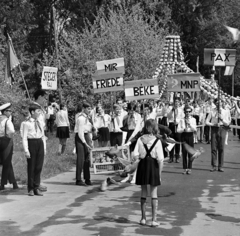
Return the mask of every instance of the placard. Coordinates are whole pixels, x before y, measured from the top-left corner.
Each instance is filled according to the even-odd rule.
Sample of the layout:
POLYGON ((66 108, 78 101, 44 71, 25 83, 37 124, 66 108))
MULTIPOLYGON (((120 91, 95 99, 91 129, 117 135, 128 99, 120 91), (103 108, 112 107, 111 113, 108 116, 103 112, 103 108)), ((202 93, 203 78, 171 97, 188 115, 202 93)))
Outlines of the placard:
POLYGON ((119 74, 107 75, 109 74, 103 75, 99 75, 95 74, 92 76, 94 93, 106 92, 111 91, 120 91, 124 89, 123 84, 123 74, 119 74))
POLYGON ((200 91, 200 73, 181 73, 177 74, 172 74, 168 75, 168 91, 171 92, 185 92, 200 91))
POLYGON ((120 73, 124 74, 125 72, 124 62, 124 58, 118 58, 114 59, 101 61, 96 62, 97 68, 97 74, 100 75, 108 74, 109 75, 116 74, 120 74, 120 73))
POLYGON ((133 100, 150 99, 159 98, 159 89, 158 80, 156 79, 147 79, 143 80, 125 81, 125 98, 130 101, 133 100))
POLYGON ((204 49, 204 65, 219 66, 235 66, 236 58, 236 50, 234 49, 204 49))
POLYGON ((42 89, 47 90, 57 90, 57 74, 58 68, 54 67, 46 67, 44 66, 43 68, 41 82, 42 89))

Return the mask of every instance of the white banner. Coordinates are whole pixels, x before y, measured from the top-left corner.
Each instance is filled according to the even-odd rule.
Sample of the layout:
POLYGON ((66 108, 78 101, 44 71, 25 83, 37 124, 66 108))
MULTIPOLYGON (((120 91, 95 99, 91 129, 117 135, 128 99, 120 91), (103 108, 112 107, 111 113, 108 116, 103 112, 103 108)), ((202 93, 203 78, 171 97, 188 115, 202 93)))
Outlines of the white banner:
POLYGON ((123 84, 123 74, 105 75, 100 75, 100 76, 95 74, 95 75, 92 76, 93 85, 94 93, 106 92, 113 91, 120 91, 124 89, 123 84))
POLYGON ((58 68, 54 67, 43 67, 42 76, 41 81, 42 89, 47 90, 57 90, 57 74, 58 68))
POLYGON ((118 58, 114 59, 101 61, 96 62, 97 68, 97 74, 100 75, 108 74, 109 75, 116 74, 120 74, 120 73, 124 74, 125 72, 124 62, 124 58, 118 58))
POLYGON ((147 79, 143 80, 125 81, 125 96, 126 100, 130 100, 128 101, 135 100, 150 99, 159 98, 159 89, 158 80, 156 79, 147 79))
POLYGON ((205 48, 204 51, 204 65, 223 66, 235 66, 236 58, 236 49, 209 49, 205 48))

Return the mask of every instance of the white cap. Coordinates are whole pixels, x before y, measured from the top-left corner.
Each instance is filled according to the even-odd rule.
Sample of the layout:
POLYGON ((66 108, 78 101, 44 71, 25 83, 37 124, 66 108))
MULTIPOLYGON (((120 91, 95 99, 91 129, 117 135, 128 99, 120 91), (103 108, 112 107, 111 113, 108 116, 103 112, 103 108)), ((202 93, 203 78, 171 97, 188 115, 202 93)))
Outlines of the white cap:
POLYGON ((11 103, 6 103, 0 106, 0 111, 5 110, 6 109, 12 105, 11 103))

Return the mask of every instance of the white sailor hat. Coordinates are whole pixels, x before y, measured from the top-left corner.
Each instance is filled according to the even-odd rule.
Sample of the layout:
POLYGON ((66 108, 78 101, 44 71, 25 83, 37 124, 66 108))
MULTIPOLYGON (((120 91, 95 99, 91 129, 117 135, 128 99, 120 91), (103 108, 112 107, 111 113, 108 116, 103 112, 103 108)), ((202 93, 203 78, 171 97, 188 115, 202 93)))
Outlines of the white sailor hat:
POLYGON ((6 109, 12 105, 11 103, 6 103, 0 106, 0 111, 2 111, 6 109))

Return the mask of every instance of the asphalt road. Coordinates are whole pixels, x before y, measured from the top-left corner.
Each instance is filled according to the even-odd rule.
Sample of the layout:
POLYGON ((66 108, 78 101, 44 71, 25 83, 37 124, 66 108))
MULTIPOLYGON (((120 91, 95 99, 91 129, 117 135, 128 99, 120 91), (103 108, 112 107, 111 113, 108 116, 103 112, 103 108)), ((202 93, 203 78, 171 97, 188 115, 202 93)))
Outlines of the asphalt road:
MULTIPOLYGON (((107 191, 99 192, 99 184, 108 176, 92 174, 93 186, 85 187, 75 186, 75 170, 71 171, 43 181, 48 188, 43 197, 36 196, 32 197, 27 196, 26 186, 16 191, 9 189, 0 194, 0 236, 7 236, 56 236, 86 236, 90 235, 113 236, 151 235, 182 236, 240 236, 240 142, 230 134, 229 144, 225 149, 225 160, 224 173, 218 172, 210 173, 211 163, 210 145, 204 144, 197 144, 196 148, 202 146, 206 152, 193 162, 193 170, 191 175, 182 175, 182 163, 165 163, 162 179, 162 184, 158 190, 159 199, 158 220, 161 224, 158 228, 138 225, 141 217, 139 200, 140 196, 140 187, 127 183, 119 185, 111 185, 107 191)), ((147 220, 149 225, 151 218, 151 212, 150 197, 147 201, 147 220)))

